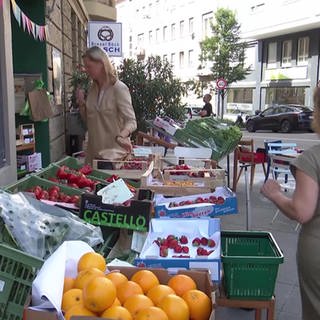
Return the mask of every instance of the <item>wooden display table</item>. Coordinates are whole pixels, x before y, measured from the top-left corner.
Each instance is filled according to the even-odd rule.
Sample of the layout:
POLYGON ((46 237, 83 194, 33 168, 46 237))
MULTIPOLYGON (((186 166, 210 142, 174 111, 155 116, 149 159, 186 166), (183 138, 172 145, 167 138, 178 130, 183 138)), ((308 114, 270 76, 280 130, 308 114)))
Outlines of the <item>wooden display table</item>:
POLYGON ((262 309, 266 309, 267 311, 266 316, 266 320, 274 320, 275 306, 275 299, 274 295, 270 300, 244 300, 228 299, 226 296, 223 288, 220 288, 220 295, 217 295, 216 300, 216 306, 219 307, 238 308, 242 308, 255 309, 255 320, 261 320, 262 309))

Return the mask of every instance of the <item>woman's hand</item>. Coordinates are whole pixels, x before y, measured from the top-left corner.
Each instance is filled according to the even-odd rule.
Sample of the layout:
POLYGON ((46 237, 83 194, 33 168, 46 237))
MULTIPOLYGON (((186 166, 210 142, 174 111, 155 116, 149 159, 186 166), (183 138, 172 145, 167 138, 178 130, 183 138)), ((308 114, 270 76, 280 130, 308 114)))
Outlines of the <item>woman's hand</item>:
POLYGON ((265 184, 262 187, 260 191, 265 197, 272 201, 274 198, 274 196, 281 192, 281 188, 279 184, 276 180, 267 180, 265 184))
POLYGON ((132 145, 129 139, 128 138, 124 138, 120 136, 117 136, 116 141, 119 145, 127 151, 127 153, 131 153, 132 149, 132 145))

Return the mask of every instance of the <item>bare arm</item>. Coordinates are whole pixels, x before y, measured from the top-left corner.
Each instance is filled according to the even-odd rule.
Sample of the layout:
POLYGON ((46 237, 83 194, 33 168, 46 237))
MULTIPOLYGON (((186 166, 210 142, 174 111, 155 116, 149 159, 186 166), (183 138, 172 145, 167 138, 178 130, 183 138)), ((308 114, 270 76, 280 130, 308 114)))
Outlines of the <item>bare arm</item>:
POLYGON ((297 169, 295 177, 296 179, 296 187, 294 192, 292 198, 285 196, 281 191, 279 184, 274 180, 269 180, 265 183, 261 189, 261 193, 263 194, 277 206, 286 216, 303 224, 311 220, 314 214, 317 205, 319 192, 319 186, 317 182, 312 178, 301 170, 297 169))
POLYGON ((76 96, 77 100, 76 100, 79 107, 79 111, 82 119, 86 124, 86 105, 85 100, 84 91, 80 89, 77 89, 76 96))

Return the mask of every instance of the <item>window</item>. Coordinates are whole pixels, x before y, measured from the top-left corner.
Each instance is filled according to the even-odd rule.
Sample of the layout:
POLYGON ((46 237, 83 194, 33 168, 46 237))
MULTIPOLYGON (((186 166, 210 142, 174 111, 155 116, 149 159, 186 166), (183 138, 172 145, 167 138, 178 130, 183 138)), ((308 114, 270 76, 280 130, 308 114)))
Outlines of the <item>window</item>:
POLYGON ((173 23, 171 26, 171 40, 175 40, 176 34, 176 25, 173 23))
POLYGON ((153 41, 153 33, 151 29, 149 32, 149 43, 151 44, 153 41))
POLYGON ((298 49, 297 64, 300 65, 305 65, 308 63, 309 51, 309 37, 303 37, 298 39, 298 49))
POLYGON ((129 49, 132 50, 132 36, 129 36, 129 49))
POLYGON ((167 39, 167 26, 164 26, 163 29, 163 41, 166 41, 167 39))
POLYGON ((139 47, 143 46, 144 42, 144 34, 142 33, 140 35, 139 33, 137 37, 137 41, 138 47, 139 47))
POLYGON ((283 41, 282 46, 282 67, 291 66, 292 54, 292 40, 285 40, 287 41, 283 41))
POLYGON ((285 87, 283 88, 266 88, 266 105, 281 104, 293 104, 304 105, 305 103, 305 88, 303 87, 285 87))
POLYGON ((159 42, 160 38, 160 30, 158 27, 156 30, 156 42, 159 42))
POLYGON ((202 24, 203 36, 204 38, 208 37, 212 35, 211 25, 213 20, 213 13, 211 12, 208 13, 203 15, 202 18, 202 24))
POLYGON ((167 54, 163 55, 163 61, 167 61, 167 55, 165 55, 167 54))
POLYGON ((262 111, 262 115, 265 116, 270 116, 277 113, 275 112, 277 111, 276 108, 271 107, 271 108, 266 109, 263 113, 262 111))
POLYGON ((188 53, 188 65, 190 68, 194 66, 194 50, 189 50, 188 53))
POLYGON ((183 37, 184 35, 184 20, 180 21, 180 37, 183 37))
POLYGON ((276 68, 277 56, 277 44, 276 42, 272 42, 268 44, 267 61, 267 68, 276 68))
POLYGON ((228 103, 247 104, 252 104, 253 100, 253 89, 249 88, 233 88, 235 89, 230 89, 227 96, 227 101, 228 103))
POLYGON ((180 68, 183 68, 184 66, 184 52, 183 51, 179 53, 179 64, 180 68))
POLYGON ((246 68, 250 67, 252 71, 253 70, 254 70, 255 65, 256 53, 256 46, 251 46, 246 49, 246 55, 244 64, 246 68))
POLYGON ((176 58, 175 57, 175 53, 172 53, 171 56, 170 62, 174 67, 176 62, 175 60, 176 58))
POLYGON ((194 31, 194 18, 189 18, 189 34, 192 34, 194 31))

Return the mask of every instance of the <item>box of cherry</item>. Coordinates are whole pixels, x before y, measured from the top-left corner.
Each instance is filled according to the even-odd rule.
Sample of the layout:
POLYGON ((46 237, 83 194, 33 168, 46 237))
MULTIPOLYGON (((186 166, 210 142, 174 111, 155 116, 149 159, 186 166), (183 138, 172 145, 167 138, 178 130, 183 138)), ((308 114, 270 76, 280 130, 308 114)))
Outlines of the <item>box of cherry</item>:
POLYGON ((155 216, 158 218, 168 217, 173 218, 187 218, 206 217, 204 216, 212 217, 229 214, 234 214, 238 213, 237 207, 237 199, 235 194, 227 187, 217 187, 215 192, 211 193, 171 198, 167 198, 161 195, 157 195, 155 199, 155 216))
POLYGON ((136 266, 171 268, 184 268, 188 269, 195 268, 201 268, 210 269, 213 281, 219 281, 220 277, 220 219, 216 218, 188 219, 178 218, 180 219, 164 218, 162 219, 152 219, 150 223, 149 231, 139 257, 135 261, 136 266))

